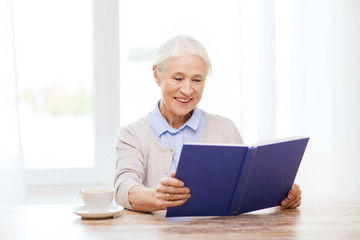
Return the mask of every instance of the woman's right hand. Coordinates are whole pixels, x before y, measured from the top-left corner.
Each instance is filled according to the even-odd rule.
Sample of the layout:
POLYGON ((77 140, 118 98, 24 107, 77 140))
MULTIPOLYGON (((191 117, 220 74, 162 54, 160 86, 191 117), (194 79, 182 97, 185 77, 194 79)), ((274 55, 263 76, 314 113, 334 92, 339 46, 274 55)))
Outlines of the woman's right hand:
POLYGON ((191 197, 190 190, 189 188, 184 186, 184 182, 176 178, 175 177, 175 172, 172 172, 170 177, 166 177, 162 178, 155 190, 156 192, 156 205, 157 205, 159 209, 165 210, 169 207, 171 207, 178 206, 183 204, 191 197))
POLYGON ((179 206, 185 203, 190 197, 190 189, 184 186, 184 183, 180 180, 175 178, 175 172, 173 172, 170 177, 164 177, 155 189, 146 187, 143 185, 137 185, 131 188, 129 191, 128 199, 130 204, 134 210, 144 212, 151 212, 161 210, 165 210, 169 207, 179 206))

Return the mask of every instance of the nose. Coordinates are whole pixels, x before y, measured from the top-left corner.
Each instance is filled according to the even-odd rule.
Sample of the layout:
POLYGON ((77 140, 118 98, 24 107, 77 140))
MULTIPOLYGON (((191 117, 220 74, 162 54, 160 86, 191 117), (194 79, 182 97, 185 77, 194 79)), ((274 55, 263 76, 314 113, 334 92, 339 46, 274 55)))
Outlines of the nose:
POLYGON ((183 80, 182 83, 180 90, 182 94, 184 94, 186 96, 190 96, 193 92, 193 85, 191 80, 183 80))

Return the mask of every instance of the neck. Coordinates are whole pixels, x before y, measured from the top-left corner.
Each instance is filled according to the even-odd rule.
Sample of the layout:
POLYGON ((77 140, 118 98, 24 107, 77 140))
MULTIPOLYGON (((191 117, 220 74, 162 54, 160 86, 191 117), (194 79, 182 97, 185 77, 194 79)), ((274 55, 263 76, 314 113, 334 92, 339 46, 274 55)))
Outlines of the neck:
POLYGON ((168 118, 164 116, 164 117, 169 124, 169 125, 175 129, 179 129, 182 126, 189 120, 191 116, 191 112, 183 116, 179 116, 171 118, 168 118))
POLYGON ((184 115, 177 115, 173 113, 166 111, 165 107, 160 104, 159 110, 162 115, 172 128, 177 129, 178 129, 182 126, 189 120, 191 116, 193 111, 190 112, 184 115))

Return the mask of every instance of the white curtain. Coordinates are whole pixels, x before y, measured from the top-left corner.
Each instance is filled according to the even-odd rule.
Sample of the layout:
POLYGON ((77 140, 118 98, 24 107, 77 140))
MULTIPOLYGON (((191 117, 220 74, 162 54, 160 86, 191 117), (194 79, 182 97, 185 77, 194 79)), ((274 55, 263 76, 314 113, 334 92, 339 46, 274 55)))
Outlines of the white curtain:
POLYGON ((293 129, 297 132, 305 132, 312 137, 308 155, 304 164, 303 172, 299 178, 310 190, 311 195, 320 198, 342 200, 360 200, 359 186, 360 182, 360 150, 359 146, 360 140, 360 46, 360 2, 356 0, 306 1, 295 0, 293 6, 294 11, 293 20, 294 28, 293 39, 292 90, 293 94, 291 100, 293 129))
POLYGON ((241 0, 242 12, 241 20, 242 32, 242 44, 244 63, 242 70, 243 105, 242 120, 243 135, 250 138, 250 143, 254 140, 299 135, 307 135, 311 138, 296 180, 303 190, 304 200, 345 200, 349 201, 360 200, 360 146, 360 14, 360 0, 257 0, 241 0))
POLYGON ((20 142, 18 123, 18 110, 16 86, 16 73, 13 36, 12 15, 11 0, 0 0, 0 187, 1 191, 0 204, 19 204, 24 203, 25 190, 24 185, 24 178, 20 142))

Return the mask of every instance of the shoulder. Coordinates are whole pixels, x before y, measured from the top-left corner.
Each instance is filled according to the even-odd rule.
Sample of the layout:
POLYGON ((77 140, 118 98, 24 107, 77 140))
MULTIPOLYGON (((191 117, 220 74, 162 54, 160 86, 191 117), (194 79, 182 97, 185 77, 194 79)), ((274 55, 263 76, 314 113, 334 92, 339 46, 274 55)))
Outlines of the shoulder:
POLYGON ((218 128, 216 127, 236 128, 236 127, 234 123, 232 120, 223 116, 218 115, 214 114, 208 113, 204 111, 205 116, 207 125, 210 127, 213 127, 218 128))
POLYGON ((150 127, 149 126, 148 115, 136 121, 121 128, 120 131, 135 131, 140 128, 142 129, 150 127))
POLYGON ((241 135, 234 122, 230 119, 226 117, 214 114, 208 113, 204 111, 203 111, 205 115, 206 121, 206 126, 203 140, 209 142, 232 143, 238 143, 242 144, 243 142, 241 135))
POLYGON ((148 138, 149 132, 151 130, 148 119, 148 116, 146 116, 135 122, 120 128, 118 135, 118 140, 122 140, 129 141, 133 140, 140 141, 145 138, 148 138))

